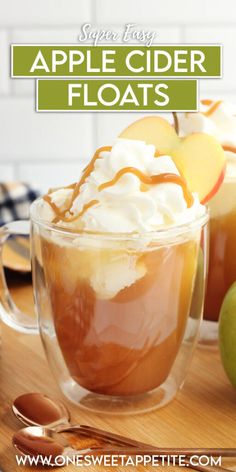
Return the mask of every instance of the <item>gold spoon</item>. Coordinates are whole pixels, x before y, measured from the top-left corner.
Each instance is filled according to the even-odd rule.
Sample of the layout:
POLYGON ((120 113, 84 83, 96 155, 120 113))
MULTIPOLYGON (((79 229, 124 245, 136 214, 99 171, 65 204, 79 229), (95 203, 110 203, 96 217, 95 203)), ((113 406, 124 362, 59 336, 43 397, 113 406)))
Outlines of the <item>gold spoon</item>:
POLYGON ((16 398, 12 405, 13 412, 20 421, 29 426, 42 426, 57 432, 69 432, 75 435, 97 440, 99 443, 104 442, 118 446, 136 448, 140 453, 140 448, 155 451, 156 454, 174 454, 178 455, 183 454, 189 456, 194 454, 199 455, 207 454, 215 457, 219 456, 226 457, 236 457, 236 448, 215 449, 203 448, 161 448, 138 441, 119 435, 86 425, 71 426, 70 421, 70 414, 66 407, 60 402, 56 401, 41 393, 27 393, 16 398))
MULTIPOLYGON (((86 455, 91 455, 94 457, 102 455, 120 455, 125 456, 147 455, 151 456, 166 455, 164 451, 168 451, 169 463, 178 465, 178 460, 176 450, 155 448, 151 447, 131 447, 114 448, 114 444, 98 439, 87 437, 83 437, 79 428, 79 436, 75 435, 76 428, 70 428, 56 432, 51 429, 38 426, 31 426, 20 430, 13 435, 13 445, 22 455, 38 458, 38 464, 54 466, 63 465, 67 465, 66 458, 72 460, 78 458, 78 454, 82 458, 86 455), (60 464, 57 460, 62 461, 60 464)), ((229 470, 221 467, 212 467, 197 465, 193 465, 187 456, 181 463, 190 468, 201 472, 224 471, 229 470)), ((180 454, 183 455, 182 449, 180 454)))
POLYGON ((99 455, 110 450, 107 442, 86 437, 82 435, 76 436, 69 431, 65 431, 58 433, 51 429, 38 426, 31 426, 20 430, 13 435, 13 444, 16 449, 25 456, 37 457, 40 464, 47 465, 58 465, 58 456, 66 458, 67 457, 73 457, 78 455, 93 454, 99 455), (45 460, 51 461, 48 464, 45 460))

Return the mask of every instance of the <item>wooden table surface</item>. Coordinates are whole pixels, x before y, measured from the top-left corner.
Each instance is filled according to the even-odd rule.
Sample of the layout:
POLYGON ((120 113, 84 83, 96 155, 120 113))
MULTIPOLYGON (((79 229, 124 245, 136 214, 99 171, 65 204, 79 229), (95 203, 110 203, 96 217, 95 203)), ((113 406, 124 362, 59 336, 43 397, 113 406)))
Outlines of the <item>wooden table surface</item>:
MULTIPOLYGON (((230 385, 223 371, 217 350, 213 351, 198 348, 195 354, 187 380, 183 389, 171 403, 162 409, 142 415, 122 417, 101 416, 83 411, 66 400, 61 394, 52 377, 44 355, 40 340, 37 336, 22 335, 3 325, 2 330, 2 359, 0 377, 1 386, 0 393, 1 400, 0 411, 0 468, 4 472, 27 471, 36 469, 16 465, 15 452, 11 444, 12 434, 21 427, 20 423, 14 418, 10 410, 11 402, 16 396, 26 392, 39 391, 64 401, 71 411, 73 422, 80 422, 89 424, 119 433, 139 440, 166 447, 235 447, 236 433, 236 391, 230 385)), ((14 298, 20 308, 30 312, 33 306, 31 285, 28 278, 20 276, 11 277, 11 290, 14 298)), ((139 468, 127 467, 125 471, 144 470, 154 470, 154 468, 139 466, 139 468)), ((85 467, 88 471, 112 469, 97 467, 85 467)), ((227 465, 236 471, 234 464, 231 460, 227 465)), ((66 470, 76 470, 71 465, 66 470)), ((120 466, 111 470, 123 470, 120 466)), ((44 470, 39 466, 36 470, 44 470)))

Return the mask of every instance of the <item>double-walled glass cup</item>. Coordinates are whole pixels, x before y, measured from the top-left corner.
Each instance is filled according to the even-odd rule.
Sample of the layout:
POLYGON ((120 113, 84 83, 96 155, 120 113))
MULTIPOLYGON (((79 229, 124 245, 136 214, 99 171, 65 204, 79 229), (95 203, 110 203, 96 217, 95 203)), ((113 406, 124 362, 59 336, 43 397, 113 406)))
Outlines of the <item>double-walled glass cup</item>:
POLYGON ((221 307, 224 297, 232 283, 236 281, 236 153, 234 158, 228 158, 227 163, 226 174, 222 185, 216 195, 210 200, 209 205, 210 222, 209 223, 209 264, 205 304, 204 311, 204 323, 202 327, 201 340, 208 344, 215 343, 218 338, 218 321, 221 307))
MULTIPOLYGON (((140 234, 78 232, 67 230, 41 220, 38 214, 39 200, 31 206, 31 240, 34 295, 40 333, 48 361, 55 378, 65 396, 84 408, 107 413, 126 413, 145 412, 164 405, 172 399, 184 381, 196 342, 202 314, 206 273, 206 243, 207 213, 193 222, 151 233, 140 234)), ((10 325, 15 323, 16 312, 5 286, 1 296, 3 317, 10 325)))

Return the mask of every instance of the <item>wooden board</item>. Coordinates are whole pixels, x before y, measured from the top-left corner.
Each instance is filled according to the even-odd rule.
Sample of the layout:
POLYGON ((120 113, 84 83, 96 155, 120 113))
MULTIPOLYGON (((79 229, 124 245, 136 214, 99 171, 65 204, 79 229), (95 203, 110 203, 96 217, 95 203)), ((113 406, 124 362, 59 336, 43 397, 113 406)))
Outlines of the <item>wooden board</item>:
MULTIPOLYGON (((160 446, 193 447, 235 447, 236 429, 236 391, 230 385, 224 374, 217 351, 210 351, 197 348, 186 384, 175 400, 167 406, 150 414, 123 417, 101 416, 85 412, 68 402, 62 395, 56 385, 46 362, 40 340, 36 337, 16 333, 8 327, 3 326, 2 333, 3 344, 2 349, 2 359, 0 377, 1 386, 0 393, 1 402, 0 411, 0 468, 5 472, 13 472, 17 470, 32 471, 32 468, 22 467, 18 469, 15 459, 15 451, 11 444, 11 436, 21 425, 12 415, 10 409, 11 401, 17 396, 25 392, 40 391, 55 397, 65 402, 71 411, 73 422, 80 422, 90 424, 160 446)), ((13 295, 20 308, 32 313, 32 292, 28 277, 16 276, 11 281, 13 295)), ((110 470, 107 468, 85 468, 89 471, 100 470, 110 470)), ((154 470, 154 468, 140 466, 137 470, 154 470)), ((60 467, 61 471, 76 470, 71 466, 66 469, 60 467)), ((134 471, 134 467, 126 467, 126 471, 134 471)), ((231 461, 228 465, 235 470, 231 461)), ((120 467, 111 470, 125 470, 120 467)), ((44 469, 38 466, 39 471, 44 469)))

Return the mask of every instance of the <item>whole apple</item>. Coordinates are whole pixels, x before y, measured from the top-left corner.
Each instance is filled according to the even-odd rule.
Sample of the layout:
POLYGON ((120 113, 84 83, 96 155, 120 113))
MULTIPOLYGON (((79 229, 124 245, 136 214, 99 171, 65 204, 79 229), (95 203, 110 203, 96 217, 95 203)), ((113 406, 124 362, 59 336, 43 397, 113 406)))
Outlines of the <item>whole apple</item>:
POLYGON ((226 373, 233 386, 236 387, 236 283, 235 281, 228 291, 224 299, 221 309, 220 313, 219 326, 219 344, 222 362, 226 373))

